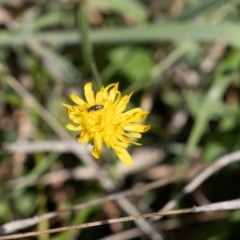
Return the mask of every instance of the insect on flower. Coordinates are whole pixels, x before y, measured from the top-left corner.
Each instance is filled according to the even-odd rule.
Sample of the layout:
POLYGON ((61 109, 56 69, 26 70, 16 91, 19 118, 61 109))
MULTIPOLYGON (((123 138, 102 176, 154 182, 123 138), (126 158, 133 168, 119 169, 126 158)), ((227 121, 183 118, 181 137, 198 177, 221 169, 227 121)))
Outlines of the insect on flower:
POLYGON ((74 94, 70 96, 75 105, 62 104, 67 108, 69 119, 76 124, 69 124, 66 126, 69 130, 81 132, 75 136, 78 142, 83 143, 92 143, 93 145, 92 155, 99 160, 103 144, 104 142, 108 148, 112 148, 123 163, 128 166, 132 165, 132 159, 127 150, 128 146, 133 144, 136 145, 142 145, 132 140, 134 138, 141 138, 141 134, 139 133, 146 132, 151 126, 137 123, 141 121, 147 116, 148 112, 144 111, 140 108, 135 108, 128 111, 125 111, 127 103, 128 103, 132 93, 123 97, 118 89, 118 83, 111 84, 105 87, 102 87, 95 95, 92 89, 92 83, 90 82, 85 85, 84 90, 86 101, 74 94))
POLYGON ((92 111, 96 111, 102 109, 103 107, 103 105, 95 105, 91 107, 88 109, 88 112, 92 111))

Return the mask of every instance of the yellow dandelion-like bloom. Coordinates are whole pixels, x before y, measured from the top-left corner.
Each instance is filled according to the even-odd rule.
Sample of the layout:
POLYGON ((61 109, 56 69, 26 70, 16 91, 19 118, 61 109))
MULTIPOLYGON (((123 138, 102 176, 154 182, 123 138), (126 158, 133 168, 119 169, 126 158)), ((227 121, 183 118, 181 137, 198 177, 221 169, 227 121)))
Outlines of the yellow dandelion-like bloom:
POLYGON ((127 104, 132 94, 121 97, 121 94, 118 89, 118 83, 108 85, 107 87, 103 87, 95 95, 92 89, 92 82, 85 84, 84 90, 86 101, 83 100, 73 93, 70 96, 72 100, 76 105, 72 106, 66 104, 62 104, 67 108, 69 119, 78 125, 76 126, 69 123, 66 127, 70 130, 81 132, 76 137, 80 143, 93 143, 94 146, 92 152, 93 156, 98 159, 102 151, 103 141, 108 148, 112 148, 114 150, 121 161, 128 166, 132 166, 132 159, 127 150, 126 149, 131 144, 142 145, 129 139, 130 138, 142 138, 140 133, 145 132, 150 128, 150 125, 137 124, 137 122, 142 121, 148 113, 140 108, 135 108, 131 110, 124 112, 127 104))

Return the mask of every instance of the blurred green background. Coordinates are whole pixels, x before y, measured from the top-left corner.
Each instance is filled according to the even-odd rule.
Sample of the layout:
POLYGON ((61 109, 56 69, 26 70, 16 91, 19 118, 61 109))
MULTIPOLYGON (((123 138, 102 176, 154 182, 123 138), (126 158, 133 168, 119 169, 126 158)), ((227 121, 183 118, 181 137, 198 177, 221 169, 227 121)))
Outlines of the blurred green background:
MULTIPOLYGON (((128 148, 134 159, 134 166, 128 169, 109 151, 104 152, 101 160, 94 161, 102 171, 106 171, 110 182, 115 184, 114 192, 153 182, 181 173, 182 177, 167 184, 131 198, 131 202, 143 213, 160 210, 165 204, 181 192, 183 188, 192 178, 191 171, 204 168, 221 156, 239 150, 240 143, 240 0, 234 0, 88 0, 84 1, 64 0, 0 0, 0 141, 1 145, 0 160, 0 225, 19 219, 24 219, 65 208, 106 196, 114 190, 103 185, 91 171, 96 166, 87 160, 91 155, 89 148, 78 145, 82 152, 78 155, 64 144, 74 138, 73 133, 66 130, 65 126, 69 121, 65 109, 60 103, 71 103, 69 96, 73 91, 83 98, 83 86, 90 81, 94 82, 96 91, 100 84, 105 86, 118 81, 122 94, 134 93, 127 108, 139 107, 150 112, 145 124, 151 124, 151 129, 139 140, 144 146, 128 148)), ((167 239, 223 240, 239 238, 240 211, 182 216, 166 217, 156 223, 167 239)), ((240 168, 237 162, 226 167, 212 176, 192 193, 179 202, 178 208, 182 208, 239 198, 240 168)), ((35 231, 118 217, 127 215, 115 202, 106 202, 102 204, 94 204, 79 211, 70 211, 22 230, 20 232, 35 231)), ((37 239, 99 239, 112 236, 135 227, 133 221, 124 224, 106 225, 92 229, 78 230, 50 235, 40 235, 37 239)), ((147 239, 146 235, 140 233, 133 237, 122 237, 117 239, 147 239)))

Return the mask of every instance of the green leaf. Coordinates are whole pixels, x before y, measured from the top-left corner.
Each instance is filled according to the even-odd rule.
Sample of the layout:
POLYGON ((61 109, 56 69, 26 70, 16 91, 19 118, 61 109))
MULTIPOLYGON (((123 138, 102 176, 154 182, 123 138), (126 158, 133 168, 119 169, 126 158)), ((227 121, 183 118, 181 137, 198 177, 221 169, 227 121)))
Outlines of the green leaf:
MULTIPOLYGON (((186 22, 166 22, 168 23, 156 24, 150 24, 134 27, 123 27, 105 28, 93 30, 90 33, 90 38, 93 44, 109 44, 132 43, 146 43, 164 41, 175 41, 175 42, 191 40, 198 41, 213 41, 220 40, 224 41, 228 44, 240 48, 240 29, 238 24, 227 22, 221 22, 221 24, 210 25, 209 23, 201 24, 186 22)), ((0 31, 0 46, 10 46, 27 44, 30 40, 34 40, 38 42, 46 42, 53 45, 66 45, 79 44, 82 40, 76 31, 70 31, 47 31, 39 33, 25 34, 21 32, 16 32, 0 31)))
POLYGON ((207 128, 208 122, 215 117, 216 111, 218 112, 219 102, 223 96, 229 85, 235 81, 235 76, 233 72, 238 71, 240 62, 240 51, 235 51, 221 63, 216 71, 216 74, 213 82, 208 92, 204 98, 201 102, 197 110, 195 117, 195 122, 187 142, 186 151, 186 155, 191 154, 193 150, 198 143, 205 132, 207 128))
POLYGON ((128 46, 123 46, 125 47, 120 47, 116 48, 110 52, 109 57, 111 63, 110 64, 107 69, 106 68, 103 74, 103 75, 105 79, 109 79, 117 70, 126 76, 127 76, 130 82, 139 82, 137 81, 145 76, 146 76, 154 65, 154 62, 153 57, 150 51, 141 48, 137 48, 128 46))

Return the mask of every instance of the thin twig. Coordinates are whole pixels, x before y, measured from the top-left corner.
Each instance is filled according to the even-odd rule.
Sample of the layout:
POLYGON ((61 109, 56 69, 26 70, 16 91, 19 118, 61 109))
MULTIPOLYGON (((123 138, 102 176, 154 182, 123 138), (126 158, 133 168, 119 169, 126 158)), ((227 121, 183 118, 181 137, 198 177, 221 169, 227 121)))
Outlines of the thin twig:
POLYGON ((225 210, 230 210, 239 209, 240 207, 240 199, 235 199, 237 200, 234 200, 222 202, 206 205, 201 206, 197 207, 195 207, 195 213, 204 212, 214 211, 225 210))
POLYGON ((214 162, 213 164, 208 167, 196 176, 190 183, 185 186, 182 192, 178 194, 175 198, 169 201, 160 211, 167 210, 169 210, 175 207, 180 200, 186 195, 192 192, 199 186, 207 179, 222 168, 230 164, 235 162, 240 161, 240 151, 236 151, 236 152, 231 153, 221 157, 215 161, 214 162))
POLYGON ((25 142, 21 142, 3 143, 2 146, 2 153, 4 153, 4 151, 16 153, 24 153, 29 154, 43 152, 52 152, 65 153, 69 152, 69 146, 70 144, 79 149, 79 150, 82 154, 86 153, 90 154, 91 150, 91 145, 87 146, 81 145, 76 141, 71 141, 67 140, 61 141, 63 140, 47 140, 45 141, 31 142, 27 141, 25 142))
POLYGON ((73 169, 63 169, 52 171, 48 173, 43 174, 41 177, 36 178, 32 181, 32 177, 28 175, 26 176, 7 181, 4 185, 7 191, 10 190, 14 189, 15 190, 20 188, 24 188, 32 186, 35 186, 36 184, 40 184, 44 185, 53 184, 57 182, 65 182, 70 179, 78 180, 92 180, 96 179, 96 177, 91 167, 77 167, 73 169))
POLYGON ((188 178, 188 174, 184 173, 186 174, 179 174, 155 181, 151 183, 142 185, 134 188, 104 197, 88 201, 86 203, 82 203, 77 205, 75 205, 69 208, 59 210, 54 212, 50 212, 42 215, 40 216, 34 216, 36 217, 26 219, 13 221, 0 226, 4 231, 2 231, 6 234, 35 225, 35 224, 40 222, 44 220, 53 218, 62 214, 69 211, 76 211, 92 206, 99 204, 103 204, 110 201, 115 201, 115 200, 129 196, 141 196, 145 194, 145 193, 149 191, 166 185, 177 180, 179 180, 183 178, 188 178))
POLYGON ((176 214, 180 214, 193 213, 195 210, 195 208, 187 208, 189 209, 175 210, 163 212, 151 213, 125 217, 114 219, 104 220, 88 223, 86 223, 79 225, 74 226, 57 228, 48 230, 33 232, 19 234, 15 234, 7 236, 0 237, 0 240, 14 239, 23 238, 41 235, 42 234, 47 234, 60 232, 72 230, 80 229, 98 226, 115 223, 131 221, 139 219, 152 218, 150 217, 160 216, 164 216, 176 214))
POLYGON ((5 240, 23 238, 42 235, 43 234, 47 234, 60 232, 79 229, 87 228, 92 227, 99 226, 107 224, 117 223, 131 221, 138 219, 142 219, 163 216, 167 216, 179 214, 193 213, 206 212, 213 211, 232 210, 239 209, 240 207, 240 199, 235 199, 237 200, 226 201, 197 207, 195 206, 191 208, 182 209, 178 210, 164 211, 154 213, 150 213, 132 216, 123 217, 121 218, 111 219, 86 223, 74 226, 57 228, 48 230, 33 232, 17 234, 15 234, 7 236, 0 237, 0 240, 5 240))

